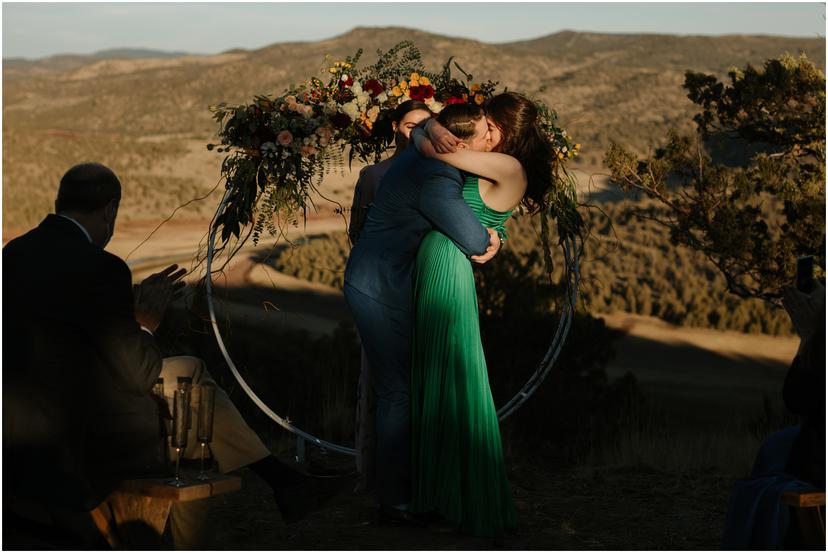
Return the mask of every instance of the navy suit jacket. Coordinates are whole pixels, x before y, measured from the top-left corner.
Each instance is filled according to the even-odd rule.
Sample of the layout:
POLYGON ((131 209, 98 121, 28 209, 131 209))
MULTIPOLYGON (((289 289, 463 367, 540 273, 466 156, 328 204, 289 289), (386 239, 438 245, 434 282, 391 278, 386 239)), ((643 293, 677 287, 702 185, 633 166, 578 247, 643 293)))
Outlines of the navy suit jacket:
POLYGON ((438 160, 421 156, 412 143, 393 163, 383 178, 379 190, 367 215, 367 219, 358 241, 352 250, 345 270, 345 282, 362 293, 392 308, 411 311, 413 302, 411 286, 413 264, 421 241, 430 230, 438 230, 451 239, 465 255, 480 255, 485 253, 490 241, 489 234, 463 198, 462 191, 464 181, 460 171, 438 160))
POLYGON ((21 486, 20 493, 37 493, 36 486, 55 496, 62 490, 60 500, 80 503, 100 501, 119 477, 157 467, 161 452, 158 434, 158 408, 149 393, 162 368, 162 356, 153 336, 141 329, 134 315, 132 277, 126 262, 90 242, 76 223, 56 215, 48 215, 39 226, 3 247, 3 352, 3 419, 4 483, 21 486))

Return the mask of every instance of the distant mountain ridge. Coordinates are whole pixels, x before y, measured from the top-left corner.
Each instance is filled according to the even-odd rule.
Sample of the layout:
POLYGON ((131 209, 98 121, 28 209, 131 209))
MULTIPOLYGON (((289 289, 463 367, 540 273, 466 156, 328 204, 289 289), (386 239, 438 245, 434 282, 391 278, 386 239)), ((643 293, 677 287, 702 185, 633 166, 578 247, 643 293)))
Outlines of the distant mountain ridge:
POLYGON ((63 71, 80 67, 101 60, 110 60, 123 59, 127 60, 144 59, 168 59, 194 55, 181 51, 166 51, 138 48, 114 48, 99 51, 91 54, 74 54, 70 53, 60 54, 38 58, 26 58, 20 57, 2 58, 3 66, 20 70, 31 69, 53 71, 63 71))
POLYGON ((35 223, 53 202, 51 186, 72 163, 94 158, 113 165, 144 193, 124 201, 123 216, 150 217, 167 205, 179 205, 170 198, 189 199, 215 183, 221 158, 203 147, 214 139, 217 128, 207 107, 222 102, 242 104, 258 94, 278 94, 292 84, 326 72, 330 63, 363 49, 362 67, 373 63, 378 49, 385 51, 404 39, 416 44, 426 68, 437 72, 451 56, 478 81, 492 80, 545 101, 558 112, 560 121, 584 148, 575 165, 586 175, 602 172, 603 153, 613 139, 643 153, 663 140, 669 127, 689 132, 695 109, 682 87, 686 70, 714 73, 725 79, 728 68, 804 51, 819 68, 825 68, 825 39, 740 36, 727 37, 607 34, 564 31, 531 40, 493 44, 399 27, 359 27, 340 35, 320 41, 277 43, 253 50, 234 49, 215 55, 181 55, 177 53, 121 49, 92 56, 60 56, 38 61, 3 60, 3 228, 35 223))
POLYGON ((112 48, 95 52, 91 54, 62 53, 35 58, 17 57, 3 58, 3 62, 25 62, 32 63, 43 62, 57 58, 67 58, 82 59, 86 58, 103 59, 128 59, 151 58, 167 58, 194 55, 183 51, 169 51, 141 48, 112 48))

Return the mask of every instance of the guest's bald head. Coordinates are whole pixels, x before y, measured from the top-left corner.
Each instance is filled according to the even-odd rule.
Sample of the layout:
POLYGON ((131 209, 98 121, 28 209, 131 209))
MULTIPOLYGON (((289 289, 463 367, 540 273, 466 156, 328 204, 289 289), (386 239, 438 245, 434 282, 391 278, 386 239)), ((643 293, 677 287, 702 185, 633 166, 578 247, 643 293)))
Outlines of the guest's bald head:
POLYGON ((84 163, 75 166, 68 170, 61 179, 55 206, 56 213, 71 218, 80 224, 88 233, 93 243, 104 248, 113 235, 121 196, 121 188, 120 181, 112 170, 100 163, 84 163))
POLYGON ((114 200, 117 205, 121 199, 121 188, 120 181, 112 170, 100 163, 84 163, 75 166, 68 170, 61 179, 55 206, 56 213, 91 213, 104 207, 114 200))

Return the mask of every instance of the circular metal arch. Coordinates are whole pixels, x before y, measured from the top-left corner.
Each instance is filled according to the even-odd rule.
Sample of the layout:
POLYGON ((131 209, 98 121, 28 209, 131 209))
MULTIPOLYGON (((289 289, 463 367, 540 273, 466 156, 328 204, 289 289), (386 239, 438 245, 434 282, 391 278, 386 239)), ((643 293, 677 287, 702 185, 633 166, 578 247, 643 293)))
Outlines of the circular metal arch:
MULTIPOLYGON (((560 320, 549 348, 536 370, 517 394, 497 411, 498 418, 501 422, 515 412, 537 389, 549 373, 558 357, 569 333, 574 315, 580 278, 579 265, 581 252, 575 239, 567 239, 562 245, 565 261, 564 277, 567 283, 567 292, 560 320)), ((356 449, 323 440, 304 431, 276 413, 255 393, 239 372, 226 347, 216 317, 212 291, 212 263, 214 255, 217 226, 210 229, 206 263, 206 296, 212 328, 219 348, 229 368, 241 387, 254 403, 271 419, 285 429, 308 442, 326 450, 356 457, 356 449)), ((223 212, 232 189, 227 189, 217 210, 215 221, 223 212)))

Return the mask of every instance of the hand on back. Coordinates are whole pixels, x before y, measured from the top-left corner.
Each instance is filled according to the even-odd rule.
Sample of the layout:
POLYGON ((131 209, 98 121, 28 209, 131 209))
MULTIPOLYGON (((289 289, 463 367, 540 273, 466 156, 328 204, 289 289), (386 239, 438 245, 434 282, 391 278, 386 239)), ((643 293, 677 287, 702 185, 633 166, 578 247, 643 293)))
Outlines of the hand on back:
POLYGON ((495 230, 488 228, 486 229, 490 236, 490 244, 485 253, 479 256, 471 256, 470 260, 479 264, 484 264, 493 258, 498 252, 502 243, 499 236, 495 230))
POLYGON ((424 127, 430 139, 435 151, 440 154, 452 153, 456 152, 458 146, 462 141, 453 134, 435 119, 430 119, 424 127))

